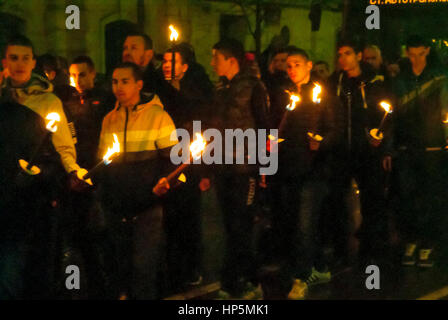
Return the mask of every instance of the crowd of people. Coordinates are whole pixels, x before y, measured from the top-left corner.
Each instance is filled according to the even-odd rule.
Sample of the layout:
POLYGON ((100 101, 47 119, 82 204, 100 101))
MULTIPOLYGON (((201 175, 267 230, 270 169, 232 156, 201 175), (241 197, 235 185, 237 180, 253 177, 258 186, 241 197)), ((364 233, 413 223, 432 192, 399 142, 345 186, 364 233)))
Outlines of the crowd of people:
POLYGON ((418 36, 411 36, 406 43, 407 58, 386 66, 376 45, 363 45, 351 38, 338 41, 336 70, 331 74, 327 61, 312 61, 306 51, 295 46, 278 48, 269 53, 268 66, 258 67, 254 54, 246 53, 242 44, 235 39, 224 39, 213 45, 211 65, 220 81, 214 85, 196 58, 194 48, 186 42, 175 45, 164 52, 161 63, 157 63, 151 38, 143 33, 129 33, 123 43, 122 62, 115 67, 109 78, 99 79, 92 58, 80 55, 68 64, 61 58, 48 54, 37 56, 30 39, 17 35, 8 41, 3 52, 0 105, 0 299, 160 299, 203 282, 203 248, 201 198, 212 186, 216 192, 223 220, 225 249, 220 278, 221 288, 217 295, 220 299, 260 299, 263 294, 260 284, 260 270, 269 265, 277 265, 290 284, 285 299, 305 299, 310 286, 330 281, 336 262, 363 267, 395 262, 394 256, 400 248, 401 263, 407 266, 432 267, 444 233, 447 171, 445 152, 448 134, 448 85, 445 68, 433 59, 430 42, 418 36), (258 164, 240 164, 190 165, 180 179, 165 179, 176 167, 170 159, 171 150, 178 142, 171 132, 185 128, 194 139, 193 121, 201 121, 202 128, 229 129, 278 129, 278 137, 266 136, 266 150, 278 154, 278 172, 271 176, 259 175, 258 164), (351 204, 348 199, 354 180, 358 188, 362 220, 355 236, 360 243, 355 255, 349 247, 351 204), (70 291, 65 287, 66 267, 70 265, 81 266, 81 290, 70 291), (120 153, 107 165, 99 166, 85 177, 116 141, 120 142, 120 153), (256 242, 255 227, 263 214, 268 218, 262 239, 256 242), (46 128, 49 113, 60 115, 56 130, 50 134, 46 128), (295 107, 291 107, 293 94, 300 98, 295 107), (326 253, 328 246, 334 250, 331 260, 326 253), (393 241, 393 234, 399 234, 399 241, 393 241))

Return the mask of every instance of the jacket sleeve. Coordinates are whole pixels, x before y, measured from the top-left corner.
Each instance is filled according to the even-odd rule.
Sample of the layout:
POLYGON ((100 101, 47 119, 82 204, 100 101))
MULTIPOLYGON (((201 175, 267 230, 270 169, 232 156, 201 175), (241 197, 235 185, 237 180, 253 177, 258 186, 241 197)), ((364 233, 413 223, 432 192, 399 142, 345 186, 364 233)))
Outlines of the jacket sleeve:
POLYGON ((59 122, 57 131, 52 135, 52 141, 54 146, 56 150, 59 154, 63 165, 65 170, 69 173, 73 171, 79 170, 80 168, 76 161, 76 150, 73 142, 71 133, 69 129, 66 116, 63 109, 61 101, 55 97, 54 101, 51 106, 52 112, 56 112, 60 115, 61 121, 59 122))

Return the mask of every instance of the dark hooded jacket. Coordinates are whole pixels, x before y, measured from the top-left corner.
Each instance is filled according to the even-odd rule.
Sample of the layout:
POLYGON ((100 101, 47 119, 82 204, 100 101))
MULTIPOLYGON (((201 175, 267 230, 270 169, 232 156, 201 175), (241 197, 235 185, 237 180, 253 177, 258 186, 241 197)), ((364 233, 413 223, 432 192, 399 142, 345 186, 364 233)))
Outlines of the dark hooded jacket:
POLYGON ((448 136, 448 125, 442 122, 447 119, 448 111, 448 83, 446 70, 428 65, 419 76, 415 75, 410 66, 402 71, 394 83, 394 91, 398 100, 395 117, 395 121, 396 147, 415 151, 430 147, 442 147, 446 145, 446 140, 448 136))
POLYGON ((375 154, 379 156, 392 153, 392 120, 393 113, 387 116, 383 130, 384 139, 378 148, 371 146, 369 142, 369 133, 371 129, 378 127, 385 114, 384 110, 380 105, 380 101, 387 101, 393 106, 394 104, 391 96, 384 84, 384 77, 377 75, 369 65, 361 63, 361 75, 355 78, 349 78, 345 72, 335 72, 330 78, 329 83, 331 92, 335 95, 339 97, 341 103, 335 111, 338 125, 343 128, 343 134, 338 142, 338 152, 341 156, 346 157, 350 154, 355 157, 362 157, 375 154))
MULTIPOLYGON (((327 89, 321 82, 317 82, 312 79, 307 83, 302 85, 300 94, 301 100, 293 111, 285 111, 278 137, 285 140, 279 144, 279 173, 284 176, 293 177, 297 177, 312 172, 315 174, 324 174, 331 159, 331 153, 341 134, 341 128, 336 125, 334 110, 338 110, 338 101, 327 89), (308 132, 320 135, 323 139, 317 151, 310 151, 308 132), (319 103, 313 101, 313 90, 318 83, 322 88, 322 92, 319 96, 321 100, 319 103)), ((289 102, 289 94, 283 90, 283 100, 289 102)), ((287 91, 294 92, 294 86, 287 91)))

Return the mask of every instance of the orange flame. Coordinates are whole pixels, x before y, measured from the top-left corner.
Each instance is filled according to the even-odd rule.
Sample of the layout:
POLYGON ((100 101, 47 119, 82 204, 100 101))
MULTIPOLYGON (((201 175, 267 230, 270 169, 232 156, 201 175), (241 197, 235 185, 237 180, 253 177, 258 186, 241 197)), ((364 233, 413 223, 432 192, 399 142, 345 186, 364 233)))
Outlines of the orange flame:
POLYGON ((301 101, 301 100, 300 96, 295 95, 290 93, 290 97, 291 103, 286 106, 286 109, 290 111, 292 111, 296 108, 296 104, 301 101))
POLYGON ((171 26, 170 24, 169 28, 171 31, 170 37, 170 41, 177 41, 179 36, 179 35, 177 31, 172 24, 171 26))
POLYGON ((48 125, 47 123, 46 129, 53 133, 55 133, 56 132, 58 127, 57 128, 56 122, 60 122, 60 116, 58 113, 54 112, 55 113, 50 113, 46 116, 46 120, 49 120, 48 125))
POLYGON ((443 121, 444 124, 448 124, 448 112, 445 116, 445 119, 443 121))
POLYGON ((106 153, 103 158, 104 163, 107 165, 109 165, 112 161, 110 158, 115 154, 120 152, 120 144, 118 140, 117 136, 115 133, 113 134, 114 140, 112 148, 108 148, 108 149, 106 153))
POLYGON ((315 81, 315 87, 313 89, 313 102, 315 103, 319 103, 321 102, 321 98, 318 96, 320 95, 322 91, 322 87, 317 83, 315 81))
POLYGON ((70 78, 70 86, 75 87, 76 87, 76 84, 74 79, 71 75, 70 78))
POLYGON ((194 160, 198 160, 201 156, 201 155, 204 150, 206 145, 206 141, 203 138, 201 134, 197 133, 196 134, 197 139, 193 141, 190 146, 190 151, 192 156, 194 160))
POLYGON ((390 104, 389 103, 385 101, 381 101, 380 104, 380 106, 387 112, 385 113, 390 113, 392 112, 392 108, 390 104))

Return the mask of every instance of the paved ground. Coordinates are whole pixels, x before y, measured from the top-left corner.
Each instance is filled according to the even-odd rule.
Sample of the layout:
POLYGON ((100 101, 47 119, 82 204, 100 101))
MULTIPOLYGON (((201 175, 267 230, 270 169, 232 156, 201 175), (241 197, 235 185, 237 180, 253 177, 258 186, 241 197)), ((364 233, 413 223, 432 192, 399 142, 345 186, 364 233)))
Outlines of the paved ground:
MULTIPOLYGON (((379 299, 383 300, 424 299, 448 299, 448 254, 439 255, 437 263, 433 268, 423 269, 416 267, 402 267, 399 262, 399 254, 395 254, 398 259, 387 264, 379 264, 380 270, 380 290, 366 290, 365 281, 368 276, 365 272, 365 267, 359 268, 353 265, 332 267, 332 282, 311 287, 307 299, 314 300, 374 300, 379 299)), ((221 213, 216 203, 216 196, 213 189, 208 192, 203 201, 203 222, 204 254, 203 285, 180 292, 175 292, 167 299, 214 299, 220 287, 219 280, 219 274, 224 246, 222 235, 223 230, 221 213)), ((262 281, 266 299, 286 299, 289 288, 282 278, 281 272, 271 271, 262 281)))

